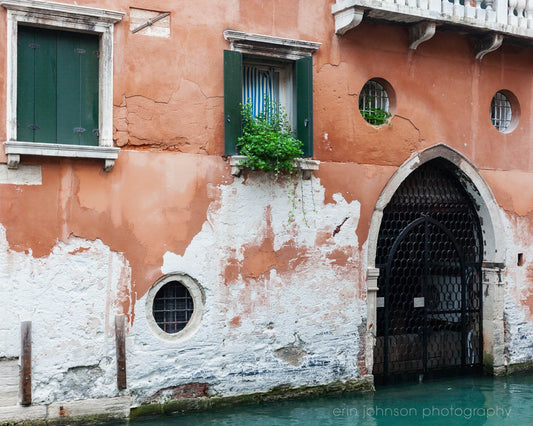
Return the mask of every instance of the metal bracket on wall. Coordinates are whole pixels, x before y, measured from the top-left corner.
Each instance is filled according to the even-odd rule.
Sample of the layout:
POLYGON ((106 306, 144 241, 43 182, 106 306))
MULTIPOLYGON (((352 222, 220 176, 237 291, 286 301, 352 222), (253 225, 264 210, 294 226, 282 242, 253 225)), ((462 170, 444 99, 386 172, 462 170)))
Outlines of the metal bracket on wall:
POLYGON ((136 33, 147 27, 151 26, 152 25, 156 22, 160 20, 165 18, 170 15, 170 12, 166 12, 154 18, 149 20, 145 23, 136 28, 131 31, 132 33, 136 33))

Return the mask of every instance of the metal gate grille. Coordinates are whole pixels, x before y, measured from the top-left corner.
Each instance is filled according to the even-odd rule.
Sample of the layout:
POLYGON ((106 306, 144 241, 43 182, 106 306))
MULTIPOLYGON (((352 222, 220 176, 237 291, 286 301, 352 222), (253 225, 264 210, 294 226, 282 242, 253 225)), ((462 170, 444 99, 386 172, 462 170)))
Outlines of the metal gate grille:
POLYGON ((377 316, 377 339, 374 354, 374 373, 377 382, 386 381, 395 376, 413 376, 433 374, 451 369, 462 369, 481 365, 482 336, 481 323, 481 232, 477 215, 471 199, 445 160, 433 160, 414 171, 400 187, 385 210, 379 235, 376 265, 380 269, 377 316))

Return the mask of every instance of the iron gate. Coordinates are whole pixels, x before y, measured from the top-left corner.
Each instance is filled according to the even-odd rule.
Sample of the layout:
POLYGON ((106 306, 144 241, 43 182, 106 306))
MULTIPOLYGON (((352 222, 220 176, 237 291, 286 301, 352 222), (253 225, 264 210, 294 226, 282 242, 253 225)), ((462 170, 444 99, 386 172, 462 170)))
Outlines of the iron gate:
POLYGON ((376 265, 380 270, 377 299, 377 338, 374 353, 374 374, 377 383, 400 377, 418 378, 422 374, 427 375, 481 366, 482 335, 481 324, 481 268, 482 254, 481 231, 474 204, 451 167, 445 160, 433 160, 414 171, 400 187, 385 210, 379 235, 376 265))

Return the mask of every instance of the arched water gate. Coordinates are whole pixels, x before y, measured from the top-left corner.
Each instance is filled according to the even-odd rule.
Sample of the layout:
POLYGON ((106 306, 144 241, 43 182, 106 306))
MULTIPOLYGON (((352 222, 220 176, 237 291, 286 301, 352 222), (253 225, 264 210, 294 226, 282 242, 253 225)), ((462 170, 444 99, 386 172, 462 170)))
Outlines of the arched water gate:
POLYGON ((374 356, 374 374, 377 381, 395 376, 426 375, 451 369, 481 367, 482 353, 481 284, 482 240, 479 221, 472 201, 444 160, 433 160, 417 168, 401 185, 384 211, 377 246, 376 265, 382 272, 378 280, 377 307, 377 332, 374 356))
POLYGON ((465 371, 479 371, 484 367, 498 373, 505 364, 504 356, 502 282, 503 259, 502 234, 498 208, 488 187, 475 168, 460 154, 444 145, 438 145, 418 154, 403 165, 393 177, 381 195, 372 219, 369 237, 369 265, 367 282, 368 298, 368 327, 371 332, 367 342, 367 364, 377 383, 404 378, 412 378, 465 371))

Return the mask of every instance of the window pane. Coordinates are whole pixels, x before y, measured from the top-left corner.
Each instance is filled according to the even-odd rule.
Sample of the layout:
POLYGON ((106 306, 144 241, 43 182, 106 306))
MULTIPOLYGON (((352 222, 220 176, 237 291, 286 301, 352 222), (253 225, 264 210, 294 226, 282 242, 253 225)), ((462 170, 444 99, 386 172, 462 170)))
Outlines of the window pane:
POLYGON ((507 129, 511 122, 512 114, 512 110, 510 102, 504 94, 498 91, 493 98, 491 104, 491 120, 493 124, 499 131, 503 131, 507 129))
POLYGON ((181 283, 176 281, 172 281, 162 287, 157 293, 154 299, 153 306, 153 311, 154 319, 161 329, 167 333, 172 334, 176 333, 184 329, 193 314, 194 308, 194 303, 187 288, 181 283))
POLYGON ((272 68, 261 67, 248 65, 243 65, 243 97, 242 102, 243 104, 251 102, 254 107, 254 115, 259 115, 263 110, 264 99, 267 98, 272 102, 277 102, 279 99, 279 72, 272 68))

